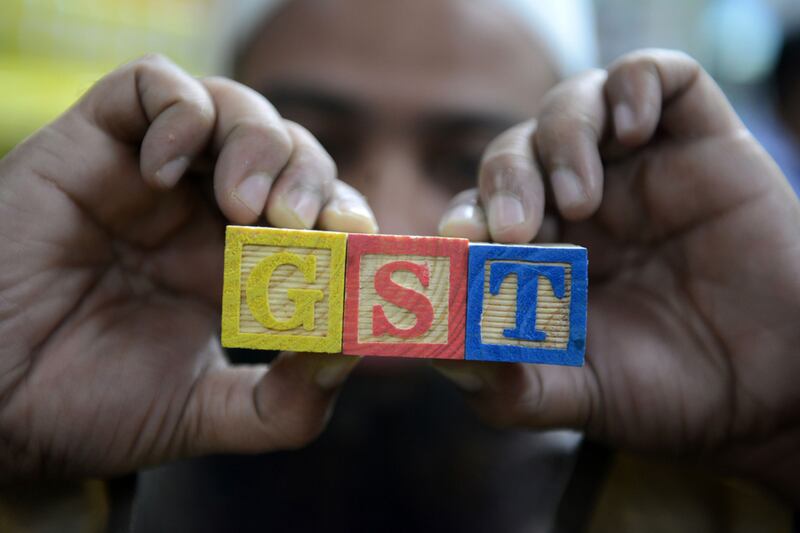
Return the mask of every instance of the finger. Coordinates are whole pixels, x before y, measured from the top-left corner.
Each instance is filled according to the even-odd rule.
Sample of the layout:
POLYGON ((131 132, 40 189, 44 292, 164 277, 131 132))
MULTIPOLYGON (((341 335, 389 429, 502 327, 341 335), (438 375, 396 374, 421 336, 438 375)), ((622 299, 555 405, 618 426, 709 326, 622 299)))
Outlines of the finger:
POLYGON ((356 357, 333 355, 282 353, 270 367, 223 367, 210 370, 199 379, 187 404, 186 413, 179 429, 185 451, 190 455, 213 453, 252 453, 301 447, 313 440, 326 425, 338 390, 360 359, 356 357))
POLYGON ((207 78, 202 81, 214 99, 218 115, 213 144, 218 155, 214 173, 214 188, 217 202, 224 215, 234 223, 249 224, 255 222, 263 212, 273 183, 289 161, 294 148, 293 139, 285 123, 273 106, 260 94, 234 81, 222 78, 207 78))
POLYGON ((594 409, 598 404, 598 389, 589 365, 583 368, 575 368, 541 365, 436 360, 433 364, 434 368, 457 386, 467 397, 471 405, 483 420, 497 427, 556 428, 573 428, 586 429, 590 424, 594 409))
POLYGON ((490 144, 483 156, 479 173, 479 188, 481 201, 486 208, 489 231, 493 241, 506 243, 528 243, 535 237, 541 223, 544 206, 544 190, 543 181, 534 158, 531 145, 531 137, 536 127, 535 122, 529 121, 514 127, 503 133, 490 144))
POLYGON ((319 227, 324 230, 354 233, 367 233, 372 234, 378 232, 378 225, 374 215, 364 196, 351 186, 339 180, 334 180, 331 190, 332 190, 331 198, 322 210, 319 217, 319 227))
POLYGON ((460 193, 454 197, 439 224, 439 234, 444 237, 466 238, 473 242, 480 242, 489 240, 489 231, 487 221, 482 207, 479 202, 479 189, 470 189, 460 193))
POLYGON ((649 141, 659 126, 672 135, 679 137, 697 137, 722 133, 742 127, 738 118, 719 87, 694 59, 682 52, 667 50, 642 50, 623 56, 609 67, 605 91, 609 106, 613 111, 614 132, 620 143, 629 147, 639 146, 649 141))
POLYGON ((275 184, 267 201, 266 213, 268 222, 272 225, 278 227, 300 229, 310 229, 314 227, 322 207, 330 200, 337 172, 335 163, 315 138, 304 128, 295 123, 286 121, 286 125, 293 142, 293 149, 290 159, 275 184))
POLYGON ((161 188, 171 188, 176 184, 191 162, 205 147, 211 134, 215 119, 214 105, 209 94, 200 83, 167 59, 158 55, 150 55, 124 66, 98 82, 81 101, 79 107, 93 123, 116 139, 138 146, 141 141, 140 167, 142 176, 149 185, 161 188))
POLYGON ((595 70, 564 82, 545 96, 539 119, 538 127, 534 136, 536 152, 548 176, 559 211, 564 218, 575 221, 587 218, 596 211, 602 200, 603 170, 598 145, 603 135, 606 119, 603 85, 605 81, 605 71, 595 70))
POLYGON ((201 84, 163 57, 151 55, 126 64, 101 79, 70 109, 19 147, 19 151, 37 176, 45 178, 44 183, 53 184, 107 230, 116 235, 148 247, 169 235, 193 213, 195 198, 181 187, 166 194, 155 189, 173 187, 192 158, 204 150, 213 129, 215 114, 212 100, 201 84))

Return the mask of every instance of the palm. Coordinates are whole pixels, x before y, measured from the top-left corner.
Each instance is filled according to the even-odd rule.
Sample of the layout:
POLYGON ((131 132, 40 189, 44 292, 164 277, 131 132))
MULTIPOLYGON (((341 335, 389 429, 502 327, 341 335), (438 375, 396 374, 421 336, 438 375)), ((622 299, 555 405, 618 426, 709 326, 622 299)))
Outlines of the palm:
POLYGON ((277 227, 319 227, 339 231, 375 232, 375 219, 361 195, 338 180, 332 159, 306 129, 284 120, 262 96, 239 84, 220 78, 194 79, 164 58, 151 55, 123 66, 98 82, 73 108, 0 159, 0 386, 0 478, 43 474, 110 474, 181 456, 218 452, 261 452, 305 445, 323 429, 337 391, 357 360, 334 355, 297 357, 284 353, 271 365, 229 366, 217 341, 219 300, 221 296, 224 220, 247 225, 265 216, 277 227), (205 176, 186 173, 205 164, 205 176))
MULTIPOLYGON (((142 185, 105 199, 96 205, 82 201, 66 189, 47 186, 52 177, 46 174, 28 178, 26 194, 36 198, 38 204, 49 206, 48 219, 72 221, 70 226, 47 235, 48 245, 41 254, 28 254, 23 271, 38 281, 28 305, 48 294, 42 287, 59 287, 56 298, 31 319, 32 341, 40 345, 32 359, 17 363, 25 372, 5 412, 5 423, 28 428, 26 447, 54 463, 39 466, 57 472, 64 468, 83 468, 97 472, 119 472, 179 453, 185 436, 176 433, 195 380, 211 365, 225 364, 221 352, 215 342, 222 254, 222 219, 190 184, 165 194, 153 194, 141 183, 135 149, 115 142, 111 147, 118 167, 95 166, 80 178, 92 183, 101 183, 110 175, 142 185), (62 319, 61 310, 73 310, 62 319)), ((61 159, 60 172, 77 162, 61 159)), ((35 218, 25 222, 36 228, 35 218)))
POLYGON ((797 227, 798 213, 789 207, 779 171, 751 138, 744 133, 689 142, 660 141, 606 167, 606 197, 600 211, 589 221, 566 228, 566 239, 585 242, 592 254, 593 278, 590 303, 588 360, 595 373, 603 402, 602 418, 594 410, 588 429, 611 440, 641 448, 684 449, 715 449, 724 441, 730 442, 757 429, 772 429, 772 421, 755 417, 766 406, 777 416, 778 398, 785 398, 788 383, 780 383, 777 357, 788 348, 772 341, 781 332, 792 331, 789 317, 772 304, 789 294, 800 295, 800 279, 791 273, 800 260, 799 249, 787 246, 789 228, 797 227))

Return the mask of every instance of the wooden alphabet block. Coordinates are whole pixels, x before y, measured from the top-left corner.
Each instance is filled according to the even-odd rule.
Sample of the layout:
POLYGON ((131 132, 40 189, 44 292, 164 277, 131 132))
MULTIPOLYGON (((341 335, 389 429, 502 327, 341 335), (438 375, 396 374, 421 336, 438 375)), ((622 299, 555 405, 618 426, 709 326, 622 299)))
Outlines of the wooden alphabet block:
POLYGON ((587 292, 587 250, 581 247, 564 245, 546 246, 521 245, 469 244, 469 282, 467 311, 466 360, 477 360, 582 365, 585 349, 587 292))
POLYGON ((345 262, 347 234, 341 233, 250 227, 228 226, 226 236, 222 323, 222 346, 272 350, 286 350, 312 352, 341 352, 345 262))
POLYGON ((464 239, 351 234, 348 239, 345 310, 343 337, 343 351, 345 354, 464 359, 464 345, 468 241, 464 239))

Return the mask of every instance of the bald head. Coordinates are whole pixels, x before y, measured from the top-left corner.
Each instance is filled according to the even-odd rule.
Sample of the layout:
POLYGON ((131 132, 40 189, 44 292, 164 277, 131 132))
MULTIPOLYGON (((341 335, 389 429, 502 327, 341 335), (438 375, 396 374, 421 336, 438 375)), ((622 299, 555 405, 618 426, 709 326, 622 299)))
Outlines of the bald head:
POLYGON ((510 10, 493 0, 415 0, 400 2, 392 0, 290 0, 257 32, 240 64, 240 75, 248 82, 265 85, 276 79, 302 81, 345 89, 376 90, 393 99, 407 100, 417 97, 486 108, 490 92, 493 105, 508 113, 530 114, 541 96, 556 80, 556 71, 540 43, 529 27, 521 23, 510 10))
POLYGON ((265 93, 286 117, 297 120, 318 136, 339 165, 341 177, 367 194, 384 232, 431 234, 451 195, 474 184, 478 161, 485 144, 506 127, 533 115, 544 92, 556 82, 556 71, 533 32, 498 1, 485 0, 290 0, 258 30, 238 62, 239 79, 265 93))

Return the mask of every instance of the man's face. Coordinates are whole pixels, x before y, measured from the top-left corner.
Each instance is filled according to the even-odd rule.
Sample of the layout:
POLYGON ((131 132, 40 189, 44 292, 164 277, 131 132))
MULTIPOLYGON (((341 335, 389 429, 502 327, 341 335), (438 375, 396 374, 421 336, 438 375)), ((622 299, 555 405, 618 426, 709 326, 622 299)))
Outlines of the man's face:
POLYGON ((262 92, 285 117, 306 126, 323 144, 338 164, 340 178, 356 187, 368 198, 383 233, 408 234, 435 234, 438 222, 453 194, 475 186, 479 160, 485 145, 506 128, 532 116, 543 94, 556 80, 554 71, 529 29, 521 25, 509 11, 491 0, 420 0, 401 2, 389 0, 292 0, 264 26, 240 62, 240 80, 262 92))

